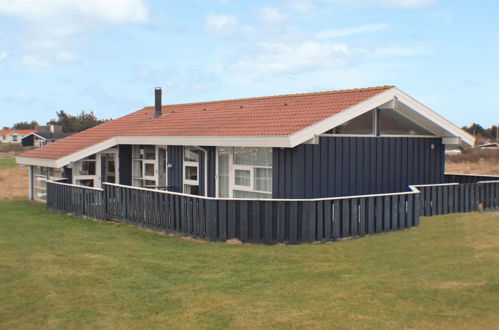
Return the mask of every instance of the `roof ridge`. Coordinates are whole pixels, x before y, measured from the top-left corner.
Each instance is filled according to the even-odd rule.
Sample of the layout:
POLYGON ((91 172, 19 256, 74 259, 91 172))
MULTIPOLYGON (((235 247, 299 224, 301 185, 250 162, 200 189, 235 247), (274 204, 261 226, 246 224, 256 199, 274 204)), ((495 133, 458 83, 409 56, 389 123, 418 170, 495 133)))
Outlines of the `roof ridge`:
MULTIPOLYGON (((335 94, 350 93, 377 90, 390 89, 396 86, 390 85, 385 85, 383 86, 377 86, 362 88, 357 88, 340 90, 336 90, 316 92, 295 93, 266 96, 249 97, 245 98, 225 99, 219 100, 205 101, 185 103, 171 104, 166 104, 161 107, 176 106, 182 106, 206 104, 212 104, 229 102, 240 101, 247 101, 252 100, 267 99, 287 97, 296 97, 307 96, 320 95, 335 94)), ((147 106, 142 109, 154 108, 154 106, 147 106)))

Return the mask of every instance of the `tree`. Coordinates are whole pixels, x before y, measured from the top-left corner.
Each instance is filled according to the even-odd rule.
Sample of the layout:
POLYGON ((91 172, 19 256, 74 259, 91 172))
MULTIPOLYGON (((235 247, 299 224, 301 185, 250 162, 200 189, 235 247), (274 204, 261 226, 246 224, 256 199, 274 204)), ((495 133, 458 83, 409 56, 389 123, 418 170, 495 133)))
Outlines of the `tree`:
POLYGON ((33 121, 29 122, 27 121, 23 121, 21 122, 15 123, 12 128, 15 129, 36 129, 39 125, 37 121, 33 121))
POLYGON ((96 117, 93 111, 89 112, 82 111, 79 115, 75 116, 67 113, 63 110, 61 110, 56 113, 57 115, 57 119, 53 119, 46 124, 58 125, 62 126, 62 132, 73 133, 80 132, 87 129, 98 125, 107 121, 108 120, 101 120, 96 117))
POLYGON ((484 136, 485 132, 485 130, 481 125, 474 123, 473 123, 468 127, 469 126, 464 126, 463 129, 464 130, 471 134, 475 136, 484 136))

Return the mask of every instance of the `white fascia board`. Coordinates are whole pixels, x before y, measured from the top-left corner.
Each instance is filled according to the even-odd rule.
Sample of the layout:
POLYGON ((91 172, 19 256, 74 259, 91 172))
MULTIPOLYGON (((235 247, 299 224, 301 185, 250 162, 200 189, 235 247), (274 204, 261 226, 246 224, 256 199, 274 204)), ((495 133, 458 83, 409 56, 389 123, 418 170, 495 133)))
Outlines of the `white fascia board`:
POLYGON ((121 136, 116 138, 117 144, 131 144, 162 145, 204 146, 209 146, 232 147, 236 146, 253 147, 291 147, 290 141, 288 136, 225 136, 221 137, 217 136, 121 136))
POLYGON ((460 137, 443 137, 442 139, 442 143, 446 145, 458 145, 462 142, 460 137))
POLYGON ((433 122, 447 131, 453 136, 450 137, 459 137, 466 144, 470 146, 474 146, 475 138, 460 128, 438 114, 433 111, 429 108, 402 91, 395 87, 394 88, 395 94, 399 99, 403 103, 419 113, 433 122))
POLYGON ((299 145, 311 139, 313 139, 314 135, 319 135, 343 123, 361 115, 392 100, 395 95, 394 87, 389 89, 370 98, 353 106, 334 115, 316 123, 291 135, 290 139, 292 147, 299 145))
POLYGON ((410 111, 401 111, 408 117, 438 136, 446 137, 455 137, 460 138, 462 142, 470 146, 474 146, 474 137, 450 122, 424 105, 395 87, 393 87, 385 91, 351 107, 312 125, 290 136, 291 146, 293 147, 306 142, 313 138, 314 135, 321 134, 331 129, 380 106, 384 106, 386 102, 391 102, 395 96, 404 105, 422 117, 422 118, 413 115, 411 116, 410 111), (422 119, 426 119, 423 123, 422 119))
POLYGON ((56 167, 62 167, 71 163, 82 159, 94 154, 105 150, 117 145, 116 138, 112 138, 107 140, 78 151, 67 156, 60 158, 56 160, 56 167))
POLYGON ((45 138, 35 133, 30 133, 26 135, 21 138, 21 140, 22 140, 32 135, 34 135, 40 138, 41 139, 46 140, 45 138))
POLYGON ((17 164, 26 165, 47 167, 56 168, 56 160, 54 159, 31 158, 26 157, 22 157, 16 156, 18 157, 15 157, 17 164))

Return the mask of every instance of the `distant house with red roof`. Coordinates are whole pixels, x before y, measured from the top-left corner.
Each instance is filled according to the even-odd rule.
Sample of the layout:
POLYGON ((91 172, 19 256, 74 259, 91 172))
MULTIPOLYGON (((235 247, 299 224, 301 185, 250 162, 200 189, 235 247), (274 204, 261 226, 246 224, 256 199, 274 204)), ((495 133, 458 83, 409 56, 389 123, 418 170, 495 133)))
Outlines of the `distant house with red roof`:
POLYGON ((3 143, 12 143, 21 144, 21 139, 30 134, 36 132, 36 130, 13 129, 3 129, 5 130, 0 130, 0 142, 3 143))
POLYGON ((213 197, 234 198, 311 198, 404 191, 408 185, 440 183, 444 181, 444 153, 446 145, 473 145, 475 138, 394 86, 368 88, 170 105, 162 105, 160 88, 156 90, 155 106, 148 107, 18 156, 17 162, 31 167, 32 198, 44 199, 44 184, 42 178, 59 178, 76 185, 99 187, 105 182, 213 197))

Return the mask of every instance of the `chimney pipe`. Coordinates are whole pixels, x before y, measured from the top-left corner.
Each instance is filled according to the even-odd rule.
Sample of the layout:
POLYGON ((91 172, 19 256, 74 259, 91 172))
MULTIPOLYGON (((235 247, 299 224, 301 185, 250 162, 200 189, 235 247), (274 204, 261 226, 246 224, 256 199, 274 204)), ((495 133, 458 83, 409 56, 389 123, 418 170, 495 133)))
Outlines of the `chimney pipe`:
POLYGON ((156 88, 155 89, 155 107, 154 118, 161 116, 162 112, 161 105, 162 107, 162 88, 158 87, 156 88))

